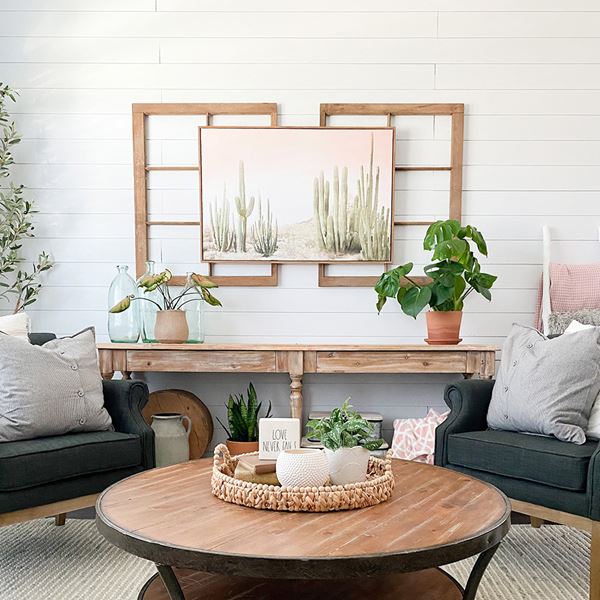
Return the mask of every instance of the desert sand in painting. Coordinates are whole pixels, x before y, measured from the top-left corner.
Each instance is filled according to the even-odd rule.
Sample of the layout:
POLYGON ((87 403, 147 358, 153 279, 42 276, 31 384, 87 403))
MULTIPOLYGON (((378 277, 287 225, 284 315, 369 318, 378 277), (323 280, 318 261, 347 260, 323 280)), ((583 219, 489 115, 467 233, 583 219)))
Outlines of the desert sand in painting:
POLYGON ((355 135, 340 137, 341 130, 303 129, 285 130, 287 139, 269 139, 261 129, 201 129, 203 241, 203 259, 213 261, 349 261, 386 261, 390 257, 393 133, 390 129, 368 130, 342 130, 355 135), (314 133, 337 134, 337 141, 331 134, 326 144, 314 133))

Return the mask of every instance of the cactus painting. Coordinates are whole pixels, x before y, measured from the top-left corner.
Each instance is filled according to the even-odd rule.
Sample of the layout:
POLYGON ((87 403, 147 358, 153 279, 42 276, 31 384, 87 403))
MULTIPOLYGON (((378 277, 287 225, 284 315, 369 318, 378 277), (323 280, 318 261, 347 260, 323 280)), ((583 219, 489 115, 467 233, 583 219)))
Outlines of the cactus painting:
POLYGON ((387 262, 391 260, 394 166, 393 159, 394 129, 388 127, 370 128, 200 127, 200 144, 202 258, 209 261, 326 262, 387 262), (238 190, 228 198, 224 190, 238 190))

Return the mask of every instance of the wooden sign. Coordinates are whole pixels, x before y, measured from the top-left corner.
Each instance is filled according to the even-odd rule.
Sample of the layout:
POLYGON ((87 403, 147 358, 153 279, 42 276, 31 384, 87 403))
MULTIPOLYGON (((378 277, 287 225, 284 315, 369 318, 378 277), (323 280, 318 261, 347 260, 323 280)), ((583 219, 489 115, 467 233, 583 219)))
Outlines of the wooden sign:
POLYGON ((300 448, 300 420, 295 418, 263 418, 259 420, 259 460, 276 459, 280 451, 300 448))

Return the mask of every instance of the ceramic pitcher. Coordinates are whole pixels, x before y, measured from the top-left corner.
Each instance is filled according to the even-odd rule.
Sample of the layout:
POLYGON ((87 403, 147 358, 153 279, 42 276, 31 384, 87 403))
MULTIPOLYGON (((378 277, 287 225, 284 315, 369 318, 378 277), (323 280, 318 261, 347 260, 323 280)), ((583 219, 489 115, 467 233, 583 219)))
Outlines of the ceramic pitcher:
POLYGON ((189 452, 189 437, 191 430, 191 422, 190 417, 176 413, 159 413, 153 415, 151 426, 155 433, 155 444, 156 466, 162 467, 182 462, 188 461, 190 457, 189 452))

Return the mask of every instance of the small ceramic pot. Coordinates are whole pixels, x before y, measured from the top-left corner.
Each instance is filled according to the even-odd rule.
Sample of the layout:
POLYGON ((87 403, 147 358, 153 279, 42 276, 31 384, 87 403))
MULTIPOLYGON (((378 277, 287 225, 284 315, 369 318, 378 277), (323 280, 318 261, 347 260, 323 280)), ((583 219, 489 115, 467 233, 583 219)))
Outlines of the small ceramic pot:
POLYGON ((226 441, 226 445, 229 451, 232 456, 241 454, 245 454, 249 453, 258 452, 259 448, 259 441, 238 441, 227 439, 226 441))
POLYGON ((175 413, 159 413, 152 415, 151 427, 154 431, 155 435, 155 457, 156 467, 162 467, 190 460, 189 438, 191 427, 191 421, 188 416, 175 413))
POLYGON ((360 446, 356 446, 349 448, 343 448, 333 451, 325 448, 325 454, 328 462, 329 474, 332 484, 337 485, 344 485, 350 483, 362 482, 366 480, 368 464, 370 454, 368 450, 360 446))
POLYGON ((460 337, 460 331, 462 316, 462 311, 430 311, 426 313, 428 336, 425 340, 429 345, 454 345, 462 341, 460 337))
POLYGON ((300 449, 284 450, 278 456, 276 466, 276 471, 277 477, 282 486, 287 487, 318 487, 322 486, 327 482, 329 473, 329 468, 327 460, 323 451, 319 449, 299 448, 300 449))
POLYGON ((187 341, 189 332, 185 310, 161 310, 156 312, 155 337, 159 343, 183 343, 187 341))

